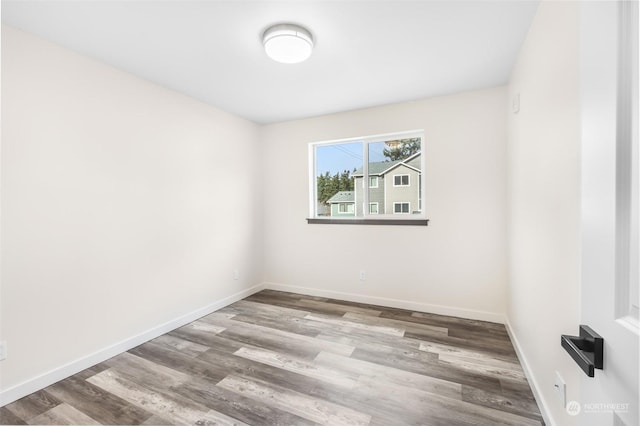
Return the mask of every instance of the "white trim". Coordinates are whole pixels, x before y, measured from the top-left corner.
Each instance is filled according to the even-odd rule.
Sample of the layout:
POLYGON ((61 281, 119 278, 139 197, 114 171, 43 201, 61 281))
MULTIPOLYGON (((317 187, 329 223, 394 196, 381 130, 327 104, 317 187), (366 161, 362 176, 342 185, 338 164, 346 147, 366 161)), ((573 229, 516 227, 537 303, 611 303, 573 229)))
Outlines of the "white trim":
POLYGON ((377 202, 370 202, 369 204, 369 208, 368 210, 370 215, 379 215, 379 203, 377 202), (371 207, 372 205, 376 205, 376 212, 374 213, 371 212, 371 207))
POLYGON ((547 410, 547 402, 540 390, 541 388, 535 377, 517 337, 509 321, 508 317, 504 317, 504 322, 508 335, 514 348, 519 361, 523 369, 525 375, 529 383, 534 397, 539 408, 544 421, 547 426, 555 426, 559 423, 555 422, 549 410, 547 410))
POLYGON ((404 162, 406 160, 404 160, 400 162, 379 173, 381 175, 387 174, 390 171, 400 166, 404 166, 417 172, 421 172, 421 170, 404 162))
POLYGON ((249 288, 224 298, 145 331, 135 335, 83 357, 75 360, 0 392, 0 407, 8 404, 95 365, 166 333, 189 323, 260 291, 265 287, 262 283, 249 288))
POLYGON ((393 186, 396 187, 407 187, 411 186, 411 182, 410 175, 408 174, 394 174, 396 175, 392 175, 393 179, 393 186), (398 185, 397 186, 395 177, 404 177, 402 176, 407 176, 408 179, 407 180, 408 183, 405 185, 402 184, 398 185))
POLYGON ((393 205, 393 213, 394 215, 399 214, 411 214, 411 203, 409 202, 394 202, 393 205), (407 204, 408 206, 408 210, 406 213, 401 211, 402 212, 396 212, 395 206, 397 205, 401 205, 403 204, 407 204))
MULTIPOLYGON (((369 214, 368 209, 369 199, 370 195, 368 186, 369 182, 369 142, 365 141, 363 144, 363 176, 362 209, 362 217, 366 218, 369 214), (365 181, 367 183, 365 186, 365 181)), ((355 215, 357 218, 358 214, 356 205, 356 210, 355 215)))
POLYGON ((315 146, 310 144, 308 147, 308 153, 309 157, 308 160, 309 180, 310 184, 309 197, 309 211, 310 217, 317 217, 318 215, 316 203, 317 201, 317 183, 316 178, 317 172, 315 158, 316 157, 315 146))
POLYGON ((405 139, 423 137, 424 131, 422 128, 417 130, 404 131, 381 134, 365 136, 353 137, 341 139, 329 140, 310 142, 310 144, 314 146, 323 145, 330 145, 340 143, 359 142, 359 141, 367 143, 376 142, 384 142, 388 140, 392 137, 405 139))
POLYGON ((637 195, 638 163, 638 116, 637 94, 638 84, 638 53, 637 2, 619 2, 618 65, 617 110, 616 121, 616 259, 615 282, 615 318, 626 323, 627 328, 632 329, 636 334, 640 334, 638 327, 639 314, 637 297, 638 293, 638 199, 637 195))
MULTIPOLYGON (((407 167, 416 171, 421 172, 421 170, 414 167, 406 163, 412 160, 417 156, 422 154, 422 150, 423 138, 421 138, 420 151, 419 151, 391 166, 379 173, 381 175, 383 175, 387 173, 396 167, 403 165, 407 167)), ((421 159, 421 165, 422 163, 422 157, 421 159)))
MULTIPOLYGON (((334 140, 309 142, 309 171, 310 177, 309 182, 311 186, 309 192, 309 218, 318 218, 317 209, 317 151, 317 147, 354 143, 362 143, 363 158, 362 174, 351 174, 354 181, 354 201, 355 207, 354 216, 365 219, 370 215, 368 210, 369 200, 369 188, 379 188, 381 178, 383 178, 384 173, 372 175, 369 174, 369 145, 373 143, 386 142, 392 139, 405 139, 416 138, 420 139, 420 151, 392 166, 388 170, 402 165, 418 173, 419 179, 423 179, 425 175, 418 169, 405 163, 420 155, 422 168, 425 162, 423 154, 424 130, 413 130, 408 131, 334 140), (361 175, 363 179, 362 184, 363 193, 361 203, 357 197, 357 180, 361 175), (378 176, 378 187, 369 187, 369 180, 370 176, 378 176), (362 215, 358 215, 358 206, 362 207, 362 215), (366 180, 367 185, 363 184, 366 180)), ((384 182, 384 189, 385 200, 384 205, 385 215, 374 214, 375 219, 396 219, 393 214, 388 213, 387 186, 388 182, 384 182)), ((395 185, 395 178, 392 186, 405 187, 411 187, 411 174, 400 174, 396 176, 408 176, 408 185, 395 185)), ((426 215, 421 208, 412 218, 426 218, 426 215)))
POLYGON ((264 289, 292 292, 312 296, 325 297, 348 301, 382 306, 403 309, 420 312, 451 316, 468 319, 504 324, 505 317, 503 313, 497 313, 447 306, 429 304, 405 300, 387 298, 381 297, 327 290, 315 288, 295 286, 268 282, 263 283, 264 289))

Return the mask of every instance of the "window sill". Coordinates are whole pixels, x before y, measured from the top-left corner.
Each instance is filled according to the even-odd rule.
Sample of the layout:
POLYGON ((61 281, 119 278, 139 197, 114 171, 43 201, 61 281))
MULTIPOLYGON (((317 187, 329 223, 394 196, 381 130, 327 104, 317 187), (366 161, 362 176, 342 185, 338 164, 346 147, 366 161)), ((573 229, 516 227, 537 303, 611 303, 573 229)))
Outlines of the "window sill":
POLYGON ((430 219, 340 219, 334 218, 330 219, 326 218, 307 218, 307 224, 322 224, 345 225, 397 225, 420 226, 427 226, 430 219))

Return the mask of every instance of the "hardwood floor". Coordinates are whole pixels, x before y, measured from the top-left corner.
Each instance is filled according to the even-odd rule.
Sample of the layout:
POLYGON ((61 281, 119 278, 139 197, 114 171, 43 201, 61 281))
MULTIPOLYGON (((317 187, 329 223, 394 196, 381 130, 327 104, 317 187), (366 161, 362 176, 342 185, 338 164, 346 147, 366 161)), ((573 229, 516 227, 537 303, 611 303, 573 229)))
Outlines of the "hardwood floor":
POLYGON ((466 425, 542 425, 541 415, 503 325, 274 291, 265 290, 6 406, 0 409, 1 424, 236 425, 466 425))

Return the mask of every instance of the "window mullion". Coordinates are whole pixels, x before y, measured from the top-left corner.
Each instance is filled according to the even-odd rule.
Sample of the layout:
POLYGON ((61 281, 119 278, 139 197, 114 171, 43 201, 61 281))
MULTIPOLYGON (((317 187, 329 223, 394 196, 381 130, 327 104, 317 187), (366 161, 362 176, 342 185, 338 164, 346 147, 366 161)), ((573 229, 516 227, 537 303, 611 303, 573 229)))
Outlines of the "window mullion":
POLYGON ((369 167, 369 152, 368 141, 363 141, 363 189, 363 207, 362 205, 363 213, 363 217, 369 216, 369 167))

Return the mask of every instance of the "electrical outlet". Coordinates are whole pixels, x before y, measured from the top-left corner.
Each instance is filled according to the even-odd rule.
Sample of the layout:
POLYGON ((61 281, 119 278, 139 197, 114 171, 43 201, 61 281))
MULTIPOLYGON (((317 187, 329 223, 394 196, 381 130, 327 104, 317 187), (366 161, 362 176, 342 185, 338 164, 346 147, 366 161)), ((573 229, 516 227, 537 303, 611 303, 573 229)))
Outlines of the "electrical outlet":
POLYGON ((359 280, 361 281, 365 281, 366 279, 366 274, 364 270, 361 270, 359 276, 359 280))
POLYGON ((239 271, 238 269, 234 269, 233 276, 234 280, 238 280, 239 278, 239 271))
POLYGON ((0 360, 3 360, 7 358, 7 345, 6 341, 1 341, 0 344, 0 360))
POLYGON ((515 114, 519 113, 520 109, 520 93, 516 93, 518 94, 515 94, 512 100, 512 110, 514 114, 515 114))
POLYGON ((563 379, 558 371, 556 371, 556 376, 554 384, 554 388, 557 396, 560 401, 562 402, 562 406, 565 407, 566 405, 566 385, 563 379))

